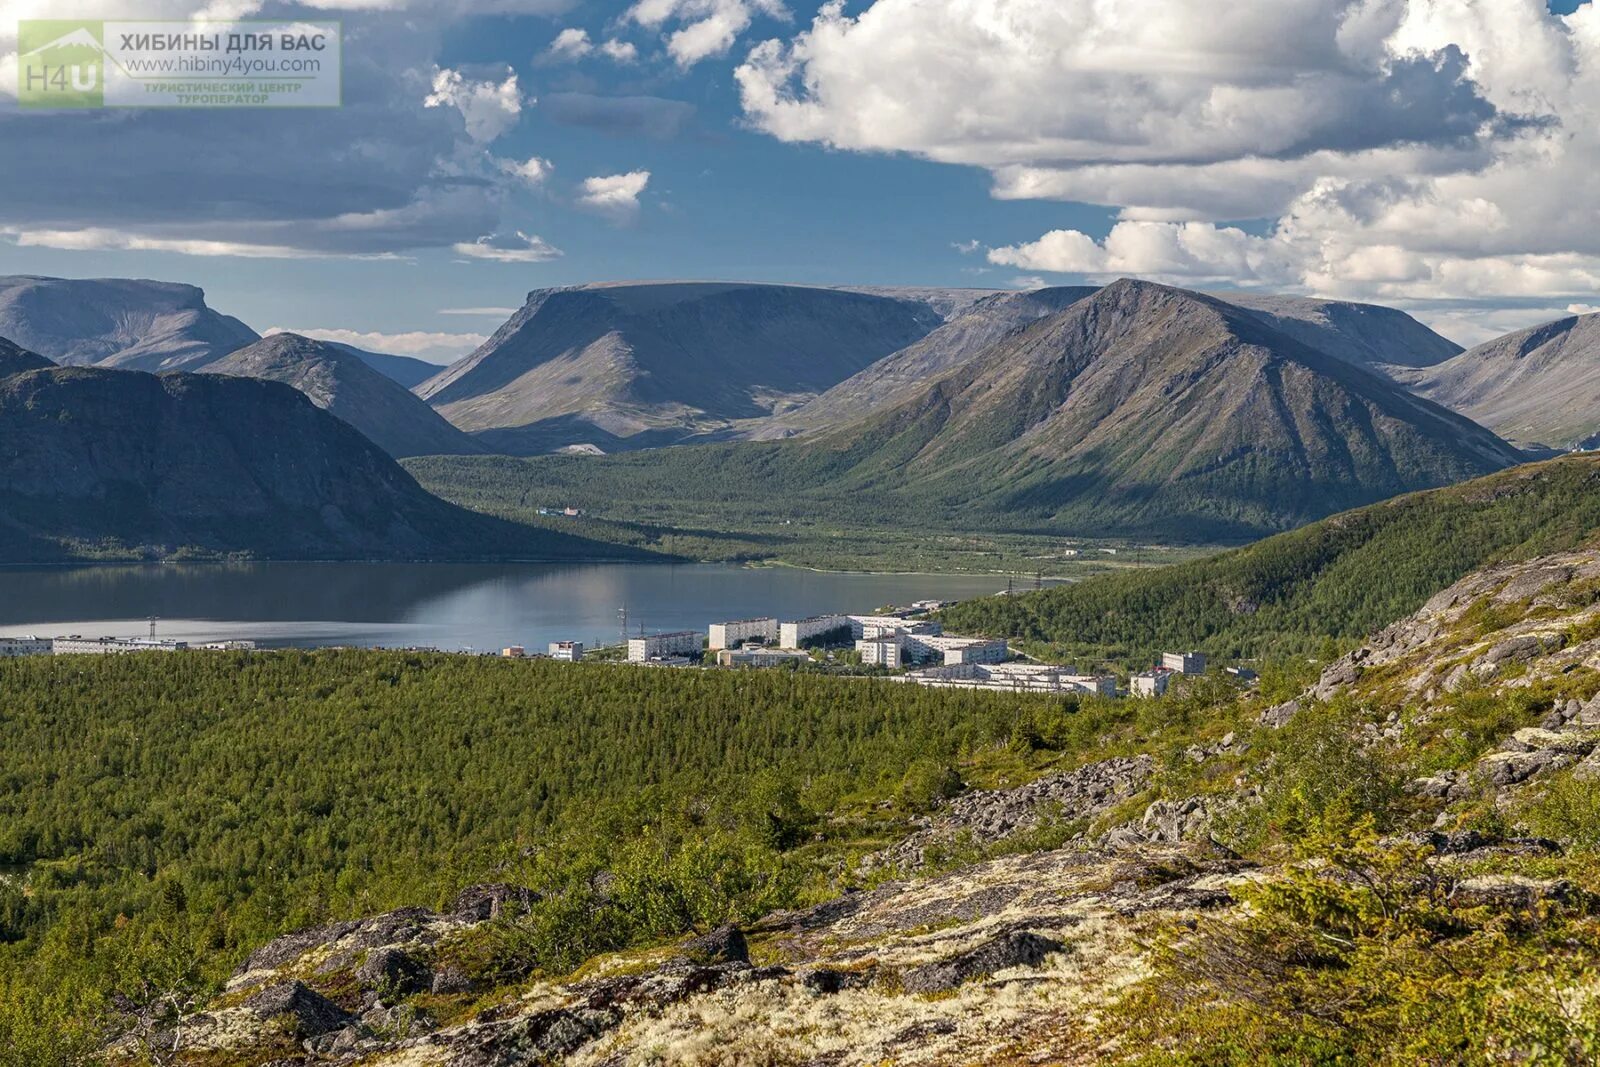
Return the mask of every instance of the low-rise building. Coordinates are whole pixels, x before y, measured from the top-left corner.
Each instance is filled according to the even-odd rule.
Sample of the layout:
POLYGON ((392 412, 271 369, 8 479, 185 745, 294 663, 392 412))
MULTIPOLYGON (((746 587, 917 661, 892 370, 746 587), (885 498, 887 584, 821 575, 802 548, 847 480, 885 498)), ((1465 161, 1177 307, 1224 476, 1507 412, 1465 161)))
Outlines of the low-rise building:
POLYGON ((57 637, 52 640, 52 653, 56 655, 79 654, 122 654, 152 651, 168 652, 185 650, 189 647, 187 642, 146 638, 121 638, 111 637, 89 638, 74 635, 67 637, 57 637))
POLYGON ((48 655, 52 653, 53 641, 48 638, 42 638, 31 636, 0 637, 0 658, 10 658, 37 655, 48 655))
POLYGON ((578 662, 583 659, 585 647, 581 641, 552 641, 548 646, 548 653, 551 659, 562 662, 578 662))
POLYGON ((989 664, 973 662, 964 662, 928 668, 911 672, 907 678, 915 683, 935 687, 985 689, 1021 693, 1058 694, 1084 694, 1111 697, 1116 696, 1116 679, 1108 675, 1085 675, 1070 667, 1035 664, 1011 663, 989 664))
POLYGON ((702 649, 702 639, 698 631, 680 631, 632 638, 628 640, 628 658, 630 662, 645 662, 699 653, 702 649))
POLYGON ((722 649, 717 652, 717 663, 722 666, 737 667, 766 668, 808 664, 812 661, 810 656, 804 651, 748 645, 737 649, 722 649))
POLYGON ((1206 672, 1207 660, 1205 654, 1197 651, 1187 652, 1167 652, 1163 653, 1161 666, 1166 670, 1187 675, 1202 675, 1206 672))
POLYGON ((1157 697, 1165 695, 1169 688, 1171 679, 1175 672, 1163 669, 1131 674, 1129 690, 1132 695, 1139 697, 1157 697))
POLYGON ((852 619, 842 615, 822 615, 780 624, 779 644, 786 648, 796 649, 817 644, 847 644, 853 637, 852 619))
POLYGON ((933 635, 926 636, 914 635, 908 638, 914 654, 920 659, 939 659, 946 664, 973 663, 997 664, 1003 662, 1010 653, 1005 639, 990 639, 933 635))
POLYGON ((526 658, 526 651, 524 646, 515 646, 510 646, 504 647, 501 652, 502 657, 509 658, 526 658))
POLYGON ((1225 669, 1225 673, 1239 681, 1250 682, 1257 680, 1259 676, 1255 670, 1241 666, 1230 666, 1225 669))
POLYGON ((717 650, 736 648, 748 642, 775 643, 780 641, 780 624, 777 618, 758 618, 710 624, 708 632, 708 649, 717 650))

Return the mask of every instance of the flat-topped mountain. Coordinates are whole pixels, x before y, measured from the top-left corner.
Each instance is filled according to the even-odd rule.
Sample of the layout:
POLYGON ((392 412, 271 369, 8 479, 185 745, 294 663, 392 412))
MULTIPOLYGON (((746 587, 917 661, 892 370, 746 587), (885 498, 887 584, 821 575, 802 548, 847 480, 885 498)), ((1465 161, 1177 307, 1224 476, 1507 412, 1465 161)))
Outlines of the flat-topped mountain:
POLYGON ((49 359, 27 350, 0 336, 0 377, 31 370, 51 368, 55 365, 49 359))
POLYGON ((1402 311, 1379 305, 1316 298, 1235 292, 1209 294, 1251 313, 1268 325, 1314 349, 1399 381, 1409 369, 1433 367, 1463 352, 1461 346, 1440 335, 1402 311))
POLYGON ((1600 439, 1600 314, 1570 317, 1512 333, 1473 348, 1451 360, 1409 376, 1408 383, 1416 392, 1479 422, 1520 446, 1561 449, 1593 447, 1600 439))
POLYGON ((934 330, 943 320, 923 291, 911 299, 816 287, 727 283, 667 282, 584 286, 540 290, 480 348, 418 388, 417 392, 452 422, 495 450, 529 455, 575 444, 594 444, 607 451, 664 445, 792 408, 934 330))
POLYGON ((63 365, 95 365, 151 371, 192 368, 208 363, 258 339, 258 334, 236 318, 219 313, 206 305, 203 290, 187 284, 131 279, 65 279, 30 276, 0 277, 0 335, 63 365))
POLYGON ((60 367, 0 377, 0 560, 9 563, 81 558, 242 555, 265 558, 410 558, 619 556, 633 554, 467 512, 425 493, 389 456, 351 427, 281 383, 216 375, 161 374, 60 367))
POLYGON ((392 378, 373 368, 359 351, 289 333, 278 332, 203 367, 203 373, 258 378, 281 382, 302 391, 318 406, 349 423, 396 458, 435 454, 475 454, 483 449, 392 378))

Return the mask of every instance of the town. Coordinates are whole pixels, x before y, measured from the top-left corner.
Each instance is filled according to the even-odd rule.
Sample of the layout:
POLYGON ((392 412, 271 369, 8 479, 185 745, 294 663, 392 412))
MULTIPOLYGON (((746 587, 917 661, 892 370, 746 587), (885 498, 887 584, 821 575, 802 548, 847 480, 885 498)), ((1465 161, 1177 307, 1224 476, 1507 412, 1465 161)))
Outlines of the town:
MULTIPOLYGON (((1165 652, 1159 664, 1130 674, 1124 688, 1115 674, 1041 662, 1013 650, 1005 639, 946 634, 935 615, 945 602, 929 600, 872 614, 826 614, 788 621, 766 617, 712 623, 705 632, 687 630, 627 636, 617 645, 596 649, 574 640, 550 641, 544 657, 557 662, 602 661, 659 667, 747 669, 829 669, 930 687, 991 690, 1035 694, 1082 694, 1109 697, 1164 697, 1176 677, 1205 675, 1208 657, 1199 651, 1165 652)), ((147 652, 255 650, 257 642, 237 639, 194 643, 157 637, 153 621, 148 637, 0 636, 0 658, 55 655, 114 655, 147 652)), ((519 644, 501 648, 500 657, 515 659, 542 658, 519 644)), ((1229 666, 1225 673, 1239 682, 1252 682, 1256 674, 1244 666, 1229 666)))
MULTIPOLYGON (((878 614, 828 614, 787 621, 772 616, 712 623, 705 632, 686 630, 627 636, 623 645, 604 650, 614 659, 619 651, 628 663, 664 667, 708 667, 761 669, 810 667, 863 668, 890 680, 932 687, 977 689, 1039 694, 1085 694, 1114 698, 1122 695, 1149 698, 1165 696, 1175 677, 1205 675, 1208 657, 1197 651, 1166 652, 1157 666, 1130 674, 1125 689, 1113 673, 1083 671, 1074 666, 1042 663, 1014 652, 1005 639, 946 634, 934 615, 944 604, 939 601, 920 601, 905 609, 888 609, 878 614)), ((560 662, 581 662, 587 650, 581 641, 566 640, 549 643, 547 657, 560 662)), ((1236 681, 1251 683, 1257 675, 1245 666, 1229 666, 1224 672, 1236 681)), ((503 648, 501 655, 510 658, 536 658, 520 645, 503 648)))

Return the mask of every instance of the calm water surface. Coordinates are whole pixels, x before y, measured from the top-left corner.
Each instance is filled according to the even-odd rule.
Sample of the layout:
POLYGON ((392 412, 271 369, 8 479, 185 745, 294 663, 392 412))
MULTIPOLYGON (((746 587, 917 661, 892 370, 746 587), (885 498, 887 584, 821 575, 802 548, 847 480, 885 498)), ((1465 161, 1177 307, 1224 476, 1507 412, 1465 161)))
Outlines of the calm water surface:
POLYGON ((349 645, 487 650, 517 643, 540 652, 549 641, 567 639, 613 644, 619 637, 618 609, 626 606, 632 632, 705 628, 710 622, 768 615, 790 618, 830 612, 860 612, 926 598, 959 599, 992 594, 1006 585, 1004 577, 963 575, 866 575, 727 565, 264 563, 260 564, 178 564, 0 570, 0 634, 142 636, 155 615, 160 637, 193 641, 248 637, 266 646, 349 645))

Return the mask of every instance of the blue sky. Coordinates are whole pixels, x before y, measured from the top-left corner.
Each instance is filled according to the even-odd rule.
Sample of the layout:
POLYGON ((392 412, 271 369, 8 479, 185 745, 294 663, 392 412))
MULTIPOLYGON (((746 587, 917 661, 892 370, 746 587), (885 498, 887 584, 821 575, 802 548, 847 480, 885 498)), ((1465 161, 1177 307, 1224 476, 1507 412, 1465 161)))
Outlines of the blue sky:
MULTIPOLYGON (((1595 200, 1569 186, 1566 204, 1517 205, 1505 190, 1547 187, 1593 169, 1590 66, 1580 62, 1597 37, 1560 18, 1581 6, 1568 0, 1351 0, 1240 0, 1246 28, 1200 25, 1188 0, 1145 0, 1131 28, 1088 25, 1089 0, 862 0, 818 13, 816 0, 641 0, 637 2, 382 0, 379 12, 244 1, 227 13, 345 18, 346 106, 340 113, 22 114, 0 102, 0 135, 18 163, 0 177, 0 273, 173 278, 203 285, 211 304, 257 326, 360 333, 374 346, 446 360, 497 326, 505 310, 534 288, 594 280, 694 277, 828 283, 986 286, 1069 284, 1131 273, 1198 287, 1279 289, 1399 304, 1464 341, 1599 303, 1600 247, 1589 247, 1595 200), (584 181, 648 173, 636 198, 585 205, 584 181), (475 241, 527 250, 534 235, 549 258, 499 261, 457 251, 475 241), (194 240, 297 249, 283 256, 192 254, 194 240), (493 137, 472 134, 472 87, 489 92, 493 137), (327 224, 351 213, 384 220, 352 243, 327 224), (715 30, 733 26, 726 48, 674 43, 681 32, 715 30), (1247 99, 1232 115, 1218 109, 1267 85, 1283 123, 1247 99), (548 163, 539 183, 507 177, 507 164, 548 163), (1080 48, 1087 33, 1104 29, 1124 48, 1080 48), (120 248, 129 233, 188 252, 120 248), (548 51, 560 32, 587 36, 559 58, 548 51), (624 63, 600 52, 607 40, 634 48, 624 63), (436 106, 440 71, 458 79, 436 106), (1501 43, 1519 34, 1538 41, 1515 52, 1501 43), (1551 166, 1542 136, 1569 155, 1551 166), (521 106, 495 113, 494 100, 509 95, 521 106), (1481 205, 1463 226, 1461 204, 1481 205)), ((216 5, 160 0, 160 15, 216 13, 216 5)), ((47 9, 42 0, 12 0, 23 18, 47 9)))

